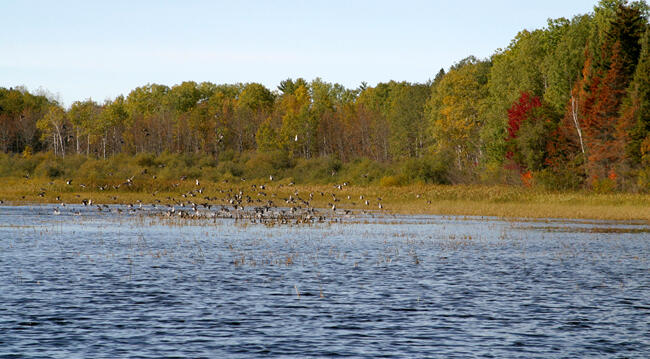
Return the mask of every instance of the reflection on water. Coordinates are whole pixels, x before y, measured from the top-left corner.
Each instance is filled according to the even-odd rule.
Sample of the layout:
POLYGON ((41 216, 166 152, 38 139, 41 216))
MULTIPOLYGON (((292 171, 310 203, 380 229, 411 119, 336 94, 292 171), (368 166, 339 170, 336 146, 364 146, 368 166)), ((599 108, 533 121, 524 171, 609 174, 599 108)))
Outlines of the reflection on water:
POLYGON ((325 357, 340 356, 363 357, 646 357, 650 356, 650 250, 649 225, 633 223, 565 221, 503 221, 495 219, 429 216, 407 217, 350 217, 339 223, 270 227, 222 219, 194 221, 105 212, 87 212, 73 206, 54 216, 52 206, 0 207, 0 357, 171 357, 325 357))

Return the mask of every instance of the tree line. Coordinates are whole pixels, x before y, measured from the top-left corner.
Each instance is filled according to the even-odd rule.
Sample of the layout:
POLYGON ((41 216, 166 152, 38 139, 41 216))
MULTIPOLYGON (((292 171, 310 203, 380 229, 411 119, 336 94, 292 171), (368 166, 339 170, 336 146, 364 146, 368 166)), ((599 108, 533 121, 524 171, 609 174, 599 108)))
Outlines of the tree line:
POLYGON ((553 187, 607 187, 650 190, 650 56, 648 7, 645 1, 601 0, 591 13, 567 18, 551 19, 543 29, 521 31, 506 48, 497 50, 489 59, 467 57, 425 83, 389 82, 369 86, 365 83, 354 89, 316 79, 286 79, 274 91, 258 83, 222 84, 187 82, 172 86, 150 84, 134 89, 127 95, 100 103, 90 100, 76 101, 68 109, 44 94, 32 94, 24 88, 0 88, 0 150, 5 153, 29 153, 49 151, 60 157, 73 154, 105 158, 124 153, 200 153, 210 155, 217 161, 225 154, 260 153, 291 159, 336 158, 344 163, 361 158, 389 164, 415 158, 445 163, 446 182, 475 182, 489 179, 507 181, 513 178, 526 184, 539 180, 553 187))

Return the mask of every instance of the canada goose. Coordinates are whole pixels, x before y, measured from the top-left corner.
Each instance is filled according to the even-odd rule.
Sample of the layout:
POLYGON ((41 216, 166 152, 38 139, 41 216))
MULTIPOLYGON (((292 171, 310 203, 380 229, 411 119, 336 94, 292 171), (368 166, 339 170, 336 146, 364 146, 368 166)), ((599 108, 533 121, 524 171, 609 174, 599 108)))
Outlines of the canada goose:
POLYGON ((69 179, 67 181, 66 179, 66 184, 69 185, 71 185, 72 181, 73 180, 69 179))

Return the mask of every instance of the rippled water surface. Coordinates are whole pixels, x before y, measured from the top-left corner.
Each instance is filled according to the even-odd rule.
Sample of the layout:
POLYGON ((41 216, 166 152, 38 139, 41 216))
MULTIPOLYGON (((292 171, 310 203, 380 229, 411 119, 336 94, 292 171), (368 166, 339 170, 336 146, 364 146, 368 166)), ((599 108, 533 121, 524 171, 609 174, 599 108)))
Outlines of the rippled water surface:
POLYGON ((149 357, 399 357, 646 358, 650 356, 650 225, 636 223, 561 221, 504 221, 495 219, 446 217, 349 217, 338 223, 271 227, 222 219, 198 221, 176 220, 125 213, 95 212, 69 207, 56 216, 51 206, 0 207, 0 357, 149 357))

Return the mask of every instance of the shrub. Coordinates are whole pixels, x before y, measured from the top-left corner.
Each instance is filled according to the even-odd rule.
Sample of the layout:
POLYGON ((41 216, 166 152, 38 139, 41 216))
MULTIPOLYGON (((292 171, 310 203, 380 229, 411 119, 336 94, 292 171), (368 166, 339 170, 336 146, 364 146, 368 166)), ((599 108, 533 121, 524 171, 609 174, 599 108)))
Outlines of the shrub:
POLYGON ((380 181, 383 175, 392 174, 392 170, 386 165, 366 158, 357 158, 351 162, 343 165, 341 171, 340 177, 345 180, 352 182, 354 184, 368 184, 380 181))
POLYGON ((449 184, 448 162, 444 161, 442 157, 433 157, 411 158, 405 161, 401 169, 402 175, 410 182, 419 182, 441 184, 449 184))
POLYGON ((55 158, 47 158, 42 161, 34 170, 33 175, 37 177, 47 178, 52 179, 62 177, 65 173, 64 167, 62 163, 55 158))
POLYGON ((387 186, 385 187, 394 186, 399 186, 404 185, 408 182, 407 181, 406 177, 402 175, 388 175, 390 176, 385 176, 381 178, 380 183, 381 186, 387 186))

